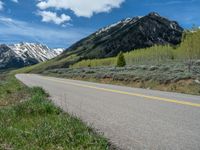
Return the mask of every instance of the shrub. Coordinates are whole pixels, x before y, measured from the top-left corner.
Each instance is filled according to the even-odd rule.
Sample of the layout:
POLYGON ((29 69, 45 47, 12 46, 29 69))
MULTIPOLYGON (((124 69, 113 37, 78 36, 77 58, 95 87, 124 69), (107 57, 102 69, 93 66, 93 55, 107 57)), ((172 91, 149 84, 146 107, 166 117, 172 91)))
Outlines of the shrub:
POLYGON ((124 67, 126 64, 125 58, 123 53, 121 51, 117 57, 117 67, 124 67))

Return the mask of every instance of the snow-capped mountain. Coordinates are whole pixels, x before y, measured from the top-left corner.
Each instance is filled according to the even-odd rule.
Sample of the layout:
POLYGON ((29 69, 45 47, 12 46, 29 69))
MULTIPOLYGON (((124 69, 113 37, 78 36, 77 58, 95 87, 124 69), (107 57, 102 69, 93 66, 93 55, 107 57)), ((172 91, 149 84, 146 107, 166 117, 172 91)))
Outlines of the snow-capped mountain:
POLYGON ((28 56, 29 57, 36 59, 38 62, 42 62, 53 58, 60 54, 63 50, 64 49, 51 49, 49 48, 45 45, 33 43, 26 43, 22 42, 22 43, 10 45, 9 46, 14 52, 24 60, 26 60, 28 56))
POLYGON ((23 43, 25 42, 20 43, 11 45, 4 45, 6 44, 0 45, 0 69, 15 68, 17 68, 35 64, 46 61, 55 57, 62 53, 64 49, 60 48, 56 49, 51 49, 49 48, 45 45, 34 43, 23 43))
POLYGON ((76 54, 81 55, 81 59, 100 58, 110 57, 115 56, 121 51, 125 52, 130 51, 137 49, 143 48, 150 47, 154 45, 166 45, 168 44, 172 45, 176 45, 180 43, 182 38, 183 29, 176 21, 172 21, 166 18, 161 16, 157 12, 152 12, 143 17, 139 16, 131 18, 127 18, 116 23, 110 25, 101 29, 85 38, 74 44, 66 50, 66 52, 73 51, 73 53, 78 53, 76 54))

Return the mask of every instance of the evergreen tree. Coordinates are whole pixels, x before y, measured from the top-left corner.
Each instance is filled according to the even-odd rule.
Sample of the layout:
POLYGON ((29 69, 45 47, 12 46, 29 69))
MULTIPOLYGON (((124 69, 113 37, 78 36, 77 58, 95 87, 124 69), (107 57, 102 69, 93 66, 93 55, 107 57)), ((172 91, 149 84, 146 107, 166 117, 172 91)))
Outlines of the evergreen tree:
POLYGON ((126 66, 126 63, 125 58, 123 52, 120 52, 117 57, 117 67, 122 67, 126 66))

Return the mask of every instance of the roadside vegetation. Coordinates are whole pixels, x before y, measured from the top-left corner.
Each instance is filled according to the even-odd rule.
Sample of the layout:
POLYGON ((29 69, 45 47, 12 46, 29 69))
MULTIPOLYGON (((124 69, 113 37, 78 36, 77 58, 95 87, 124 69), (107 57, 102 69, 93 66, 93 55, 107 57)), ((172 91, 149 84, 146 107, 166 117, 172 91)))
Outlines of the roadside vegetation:
POLYGON ((90 128, 85 125, 85 124, 75 117, 71 116, 60 109, 54 106, 52 102, 48 100, 48 95, 40 88, 36 87, 32 88, 28 88, 13 77, 6 74, 0 76, 0 130, 0 149, 4 150, 13 149, 37 149, 60 150, 67 149, 71 150, 76 149, 93 149, 104 150, 109 149, 109 145, 106 139, 98 135, 90 128))
POLYGON ((0 78, 0 108, 4 106, 15 104, 27 99, 28 97, 29 99, 30 95, 29 89, 22 84, 16 80, 14 76, 7 76, 9 75, 5 73, 1 73, 0 78))
POLYGON ((124 85, 132 87, 136 87, 149 89, 153 89, 167 91, 177 92, 191 94, 200 95, 200 60, 193 63, 193 68, 191 72, 189 72, 186 65, 180 62, 173 62, 165 64, 154 65, 150 64, 142 65, 135 65, 124 67, 105 67, 83 68, 76 68, 60 69, 48 70, 43 73, 45 75, 58 77, 67 78, 97 82, 106 83, 111 84, 124 85))

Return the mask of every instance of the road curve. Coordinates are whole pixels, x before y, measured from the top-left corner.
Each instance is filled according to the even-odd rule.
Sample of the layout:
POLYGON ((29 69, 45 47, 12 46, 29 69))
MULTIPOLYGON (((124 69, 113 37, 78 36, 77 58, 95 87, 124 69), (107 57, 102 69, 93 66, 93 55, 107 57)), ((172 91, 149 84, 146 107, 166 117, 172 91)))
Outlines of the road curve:
POLYGON ((200 150, 200 96, 196 96, 183 94, 174 93, 134 88, 103 84, 94 83, 57 78, 40 76, 41 75, 29 74, 19 74, 15 76, 28 86, 41 86, 50 94, 54 103, 65 111, 66 111, 77 116, 100 132, 101 132, 117 146, 122 149, 133 150, 200 150))

